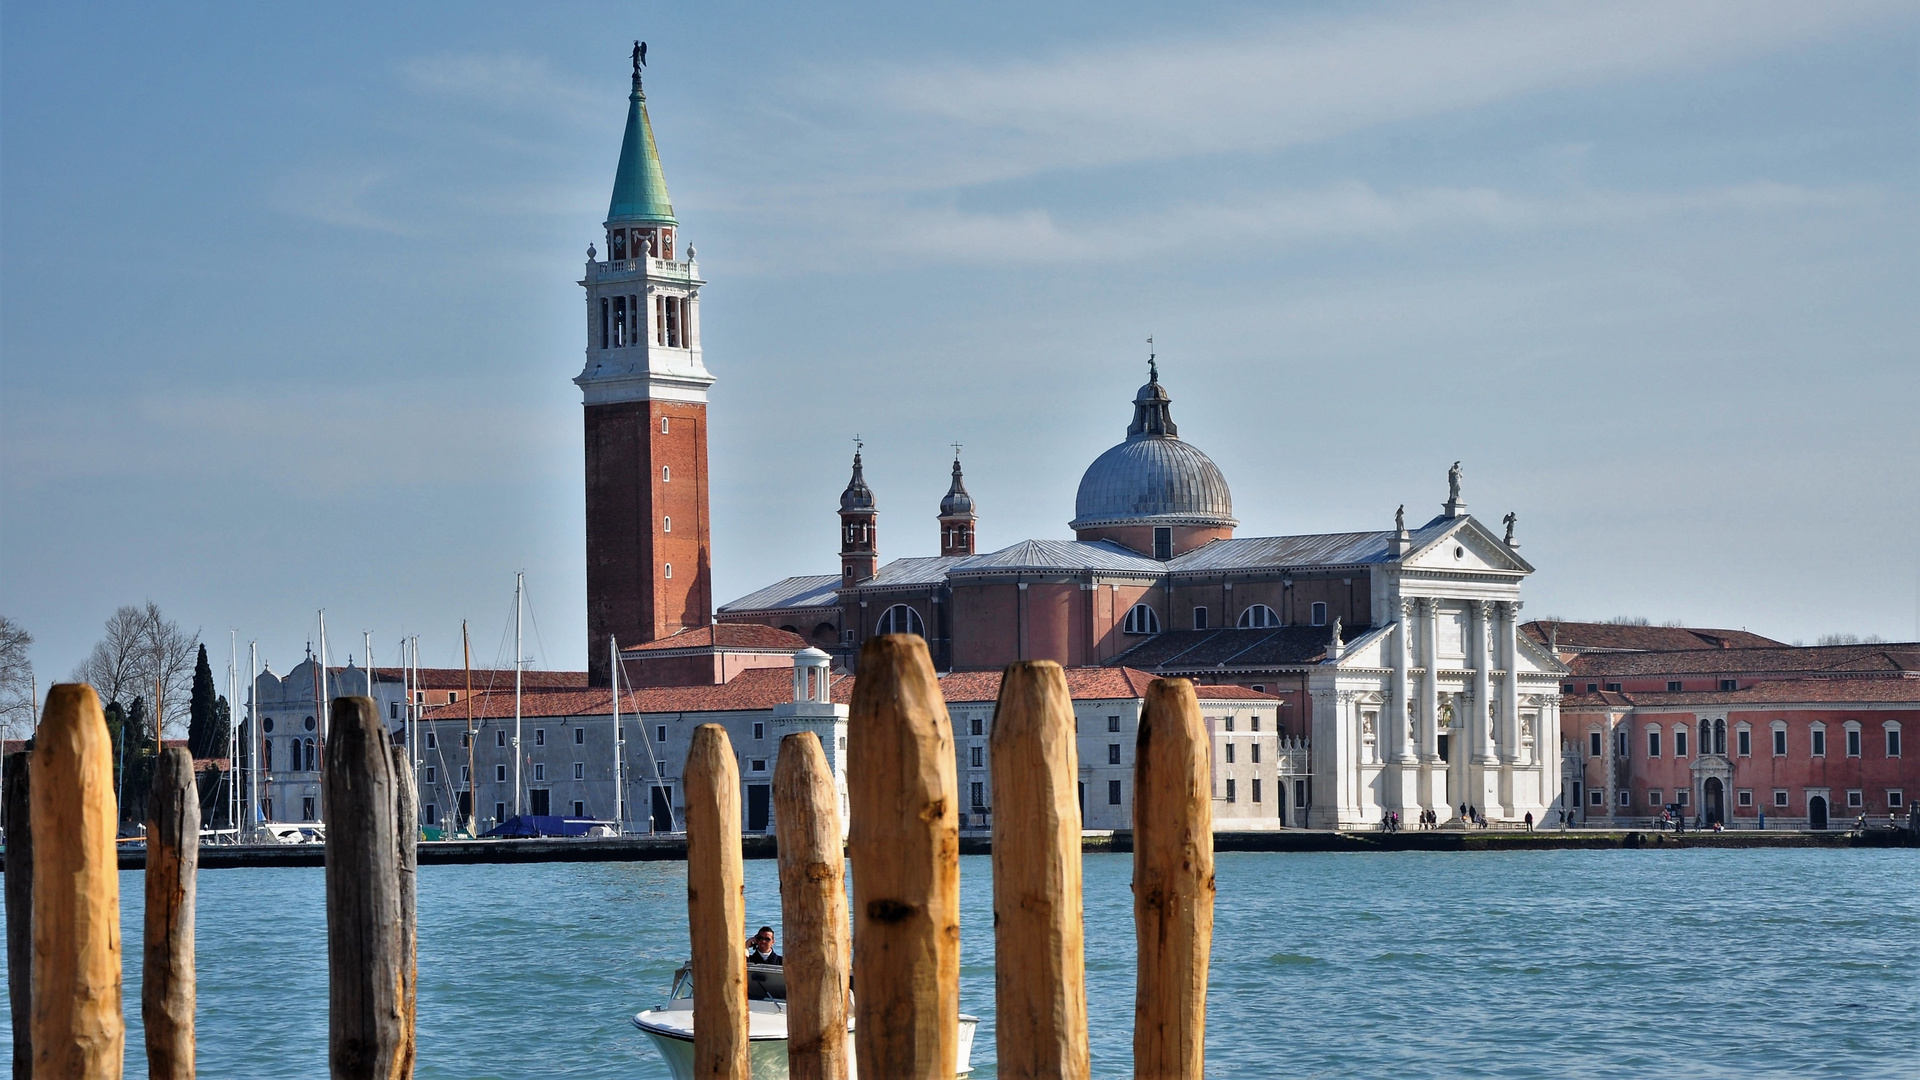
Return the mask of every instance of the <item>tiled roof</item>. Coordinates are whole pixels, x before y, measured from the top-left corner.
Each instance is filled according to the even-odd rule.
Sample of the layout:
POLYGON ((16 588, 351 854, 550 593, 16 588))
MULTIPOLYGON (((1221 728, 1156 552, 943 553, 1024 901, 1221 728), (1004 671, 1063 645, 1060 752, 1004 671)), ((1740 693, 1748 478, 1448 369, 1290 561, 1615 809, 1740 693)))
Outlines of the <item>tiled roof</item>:
POLYGON ((1563 699, 1563 712, 1612 708, 1696 705, 1711 706, 1817 704, 1845 704, 1910 703, 1920 708, 1920 678, 1812 678, 1762 682, 1737 691, 1629 692, 1605 692, 1568 695, 1563 699))
MULTIPOLYGON (((1331 634, 1331 627, 1297 625, 1266 629, 1179 630, 1163 632, 1120 654, 1111 663, 1158 670, 1185 670, 1213 667, 1239 667, 1266 668, 1312 664, 1324 661, 1331 634)), ((1342 627, 1342 641, 1352 641, 1368 631, 1368 627, 1342 627)))
POLYGON ((1042 539, 1028 539, 998 550, 966 559, 954 572, 999 572, 1023 570, 1048 571, 1101 570, 1158 575, 1164 573, 1168 564, 1139 554, 1110 541, 1069 541, 1042 539))
POLYGON ((808 642, 798 634, 756 623, 717 623, 709 626, 684 629, 668 637, 622 649, 622 654, 644 654, 668 650, 691 649, 742 649, 793 652, 808 648, 808 642))
POLYGON ((949 570, 956 565, 969 561, 970 557, 957 557, 927 556, 896 559, 879 568, 875 575, 859 584, 857 588, 882 588, 937 584, 944 580, 949 570))
MULTIPOLYGON (((1158 676, 1130 667, 1075 667, 1064 670, 1070 695, 1075 701, 1136 699, 1144 697, 1148 687, 1158 676)), ((941 678, 942 695, 948 703, 989 702, 997 700, 1003 674, 998 671, 953 672, 941 678)), ((1203 701, 1224 700, 1275 700, 1274 696, 1254 691, 1245 687, 1196 685, 1196 696, 1203 701)))
MULTIPOLYGON (((764 711, 793 701, 793 676, 791 667, 747 669, 722 685, 645 688, 622 692, 621 713, 764 711)), ((611 710, 611 692, 607 687, 570 691, 555 691, 522 698, 522 716, 542 718, 607 715, 611 710)), ((510 690, 478 693, 471 700, 474 720, 512 718, 515 697, 510 690)), ((428 709, 425 715, 428 720, 460 721, 466 718, 468 702, 464 701, 428 709)), ((850 698, 852 684, 849 676, 835 675, 831 695, 836 702, 846 703, 850 698)))
POLYGON ((787 608, 811 608, 832 607, 837 605, 836 591, 840 580, 836 574, 790 577, 724 604, 719 608, 719 612, 769 610, 787 608))
POLYGON ((1534 620, 1524 624, 1521 629, 1543 645, 1552 639, 1557 649, 1571 651, 1669 651, 1717 648, 1789 647, 1784 643, 1742 630, 1534 620))
POLYGON ((1920 643, 1831 646, 1705 649, 1656 652, 1587 652, 1574 657, 1569 664, 1574 678, 1623 677, 1669 674, 1726 674, 1779 675, 1841 673, 1920 674, 1920 643))
MULTIPOLYGON (((585 688, 588 680, 586 671, 524 670, 522 674, 522 687, 527 692, 563 689, 585 688)), ((423 668, 412 672, 420 689, 437 690, 464 690, 467 686, 469 671, 459 668, 423 668)), ((471 681, 476 693, 491 688, 504 688, 510 692, 515 681, 512 669, 488 669, 476 668, 471 670, 471 681)), ((376 682, 400 682, 404 669, 376 667, 373 671, 376 682)))

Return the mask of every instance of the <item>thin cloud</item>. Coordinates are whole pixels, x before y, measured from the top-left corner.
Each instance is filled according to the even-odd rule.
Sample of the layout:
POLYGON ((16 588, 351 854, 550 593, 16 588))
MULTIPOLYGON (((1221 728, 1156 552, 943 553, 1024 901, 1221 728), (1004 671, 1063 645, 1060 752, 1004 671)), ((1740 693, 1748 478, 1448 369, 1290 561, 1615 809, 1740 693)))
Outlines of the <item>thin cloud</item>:
POLYGON ((558 77, 544 59, 512 55, 442 54, 412 58, 401 65, 401 73, 412 88, 425 94, 485 105, 499 110, 543 115, 576 123, 596 121, 605 113, 603 98, 581 84, 558 77))

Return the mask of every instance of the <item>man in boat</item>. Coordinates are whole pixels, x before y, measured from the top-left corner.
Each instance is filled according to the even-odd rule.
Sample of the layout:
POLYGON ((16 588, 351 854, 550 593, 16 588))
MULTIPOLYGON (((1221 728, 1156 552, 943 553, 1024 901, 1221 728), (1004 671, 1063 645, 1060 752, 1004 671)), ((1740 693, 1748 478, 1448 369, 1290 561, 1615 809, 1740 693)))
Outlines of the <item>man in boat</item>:
POLYGON ((749 942, 746 960, 749 964, 783 965, 783 957, 775 951, 775 936, 771 927, 763 926, 749 942))

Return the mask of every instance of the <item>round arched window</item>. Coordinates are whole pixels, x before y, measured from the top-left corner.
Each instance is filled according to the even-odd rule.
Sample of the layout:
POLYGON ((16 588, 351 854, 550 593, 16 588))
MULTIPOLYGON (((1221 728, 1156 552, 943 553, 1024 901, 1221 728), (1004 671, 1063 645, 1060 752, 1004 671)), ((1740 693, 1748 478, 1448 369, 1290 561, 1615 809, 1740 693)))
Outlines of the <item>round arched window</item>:
POLYGON ((1157 614, 1153 608, 1143 603, 1133 607, 1124 618, 1123 631, 1128 634, 1156 634, 1160 632, 1160 626, 1157 614))
POLYGON ((1281 624, 1276 612, 1269 606, 1262 604, 1254 604, 1243 611, 1237 625, 1241 628, 1264 628, 1277 627, 1281 624))
POLYGON ((916 610, 906 604, 898 604, 890 607, 881 614, 876 630, 880 634, 909 633, 925 636, 924 622, 916 610))

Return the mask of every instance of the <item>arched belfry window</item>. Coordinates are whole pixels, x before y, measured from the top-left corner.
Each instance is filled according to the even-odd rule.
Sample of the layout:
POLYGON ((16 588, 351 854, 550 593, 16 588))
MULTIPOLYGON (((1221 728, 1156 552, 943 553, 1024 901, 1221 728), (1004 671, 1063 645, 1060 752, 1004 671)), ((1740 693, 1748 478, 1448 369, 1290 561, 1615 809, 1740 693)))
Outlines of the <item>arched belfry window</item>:
POLYGON ((910 606, 903 604, 897 604, 887 608, 881 615, 875 632, 882 634, 908 633, 925 636, 924 622, 918 612, 910 606))
POLYGON ((1154 609, 1147 605, 1141 604, 1133 607, 1124 618, 1123 631, 1128 634, 1156 634, 1160 632, 1159 620, 1154 609))
POLYGON ((1262 628, 1277 627, 1281 624, 1276 612, 1269 606, 1262 604, 1254 604, 1243 611, 1238 621, 1239 628, 1262 628))

